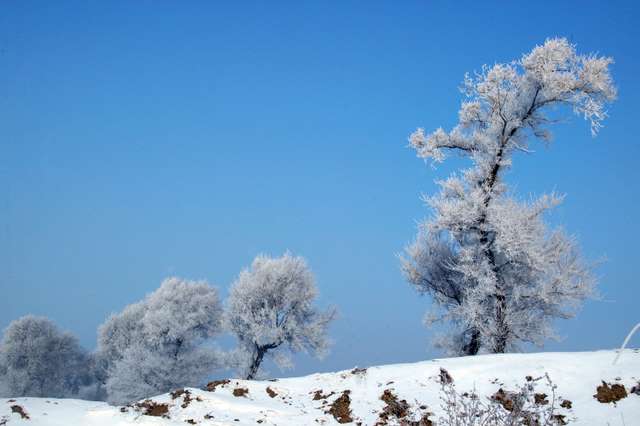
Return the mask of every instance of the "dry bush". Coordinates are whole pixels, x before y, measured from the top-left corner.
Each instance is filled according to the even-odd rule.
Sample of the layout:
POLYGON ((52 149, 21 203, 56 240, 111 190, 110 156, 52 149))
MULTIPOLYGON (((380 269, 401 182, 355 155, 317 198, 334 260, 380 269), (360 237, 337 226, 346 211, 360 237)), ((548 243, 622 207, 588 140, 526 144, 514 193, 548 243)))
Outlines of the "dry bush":
POLYGON ((489 398, 481 398, 474 392, 459 393, 456 389, 452 379, 448 381, 441 381, 441 403, 444 413, 438 420, 437 425, 442 426, 541 426, 564 425, 568 424, 569 419, 558 412, 558 408, 561 404, 570 405, 559 399, 556 394, 556 386, 546 373, 546 375, 537 378, 527 377, 524 384, 514 391, 507 391, 501 388, 489 398), (545 390, 551 394, 536 392, 536 386, 541 383, 545 385, 545 390))

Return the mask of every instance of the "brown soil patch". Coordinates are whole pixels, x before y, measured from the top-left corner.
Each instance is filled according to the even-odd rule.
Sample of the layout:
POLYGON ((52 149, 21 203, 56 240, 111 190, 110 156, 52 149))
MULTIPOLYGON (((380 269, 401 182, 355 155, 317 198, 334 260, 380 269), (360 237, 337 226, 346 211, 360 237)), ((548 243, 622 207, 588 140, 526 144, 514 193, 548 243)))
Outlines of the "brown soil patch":
POLYGON ((390 417, 394 417, 398 419, 401 419, 407 416, 409 408, 409 405, 406 400, 398 400, 397 396, 387 389, 383 393, 379 398, 387 404, 383 409, 379 416, 380 420, 386 422, 390 417))
POLYGON ((330 406, 330 409, 326 412, 333 416, 339 424, 349 423, 353 422, 352 413, 350 407, 351 400, 349 396, 350 392, 349 390, 345 390, 330 406))
POLYGON ((561 425, 566 425, 569 423, 565 420, 566 418, 566 416, 559 414, 555 414, 551 416, 551 418, 554 422, 554 424, 561 425))
POLYGON ((18 405, 13 405, 10 407, 13 413, 17 413, 22 417, 20 418, 27 420, 31 418, 29 416, 22 406, 18 405))
POLYGON ((231 382, 227 379, 224 380, 216 380, 208 383, 206 387, 206 390, 211 392, 215 392, 217 386, 221 386, 223 387, 231 382))
POLYGON ((135 405, 138 409, 142 409, 144 415, 168 418, 169 406, 165 403, 163 404, 157 403, 151 400, 145 400, 145 401, 138 403, 135 405))
POLYGON ((432 426, 436 425, 428 418, 433 414, 431 413, 426 413, 420 419, 416 421, 403 419, 400 423, 401 426, 432 426))
POLYGON ((599 402, 604 403, 614 403, 626 397, 627 397, 627 392, 623 385, 619 384, 613 384, 611 385, 603 381, 601 385, 597 387, 597 392, 594 396, 599 402))
POLYGON ((246 396, 249 392, 250 391, 246 388, 235 388, 233 391, 233 395, 236 397, 242 397, 246 396))
POLYGON ((189 394, 190 393, 189 391, 182 388, 181 388, 169 393, 171 397, 174 400, 185 394, 189 394))
POLYGON ((325 395, 326 394, 323 394, 321 389, 314 392, 313 393, 314 395, 312 399, 315 400, 319 400, 326 399, 335 394, 333 391, 325 395))
POLYGON ((439 376, 441 385, 442 384, 449 384, 453 383, 453 379, 452 377, 446 369, 442 368, 440 368, 439 376))
MULTIPOLYGON (((386 426, 390 420, 396 420, 391 424, 398 424, 402 426, 433 426, 433 422, 428 418, 433 414, 428 412, 423 414, 419 420, 411 420, 406 417, 411 416, 410 407, 406 400, 398 400, 397 396, 388 389, 387 388, 379 398, 387 404, 379 415, 379 419, 375 426, 386 426)), ((420 405, 420 410, 424 410, 428 407, 424 405, 420 405)))
POLYGON ((567 409, 571 409, 572 407, 572 402, 570 400, 566 400, 566 399, 561 402, 560 407, 567 409))
POLYGON ((505 392, 501 387, 495 394, 491 396, 491 399, 499 403, 506 410, 510 412, 514 410, 514 406, 513 395, 511 392, 505 392))
MULTIPOLYGON (((178 397, 183 397, 183 403, 181 404, 181 408, 187 408, 194 399, 193 400, 191 392, 188 390, 183 389, 179 389, 175 391, 170 393, 170 397, 171 396, 173 400, 180 398, 178 397)), ((201 398, 197 397, 196 400, 201 401, 201 398)))
POLYGON ((278 395, 271 387, 267 387, 266 389, 266 393, 272 398, 276 397, 278 395))
POLYGON ((540 405, 546 405, 550 402, 547 399, 547 395, 544 393, 536 393, 535 392, 534 397, 535 404, 540 405))

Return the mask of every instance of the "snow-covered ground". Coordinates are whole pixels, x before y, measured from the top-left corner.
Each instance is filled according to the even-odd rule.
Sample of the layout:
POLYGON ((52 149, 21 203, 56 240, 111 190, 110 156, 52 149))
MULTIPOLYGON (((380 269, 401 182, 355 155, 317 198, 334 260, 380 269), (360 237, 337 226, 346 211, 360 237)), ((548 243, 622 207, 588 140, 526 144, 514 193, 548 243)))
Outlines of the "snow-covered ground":
MULTIPOLYGON (((628 392, 640 379, 640 350, 625 350, 616 366, 612 365, 615 351, 489 355, 433 360, 410 364, 389 365, 357 370, 267 381, 252 381, 234 380, 216 387, 214 391, 189 389, 190 394, 173 395, 166 394, 151 398, 157 404, 168 404, 166 417, 156 417, 143 414, 146 408, 112 407, 105 403, 75 400, 31 398, 0 399, 0 425, 67 426, 168 425, 202 424, 207 425, 299 425, 338 424, 332 414, 327 413, 329 405, 348 390, 353 424, 375 425, 385 404, 380 398, 387 388, 419 411, 436 413, 431 418, 435 420, 440 411, 439 374, 441 366, 450 373, 459 392, 475 390, 479 395, 491 396, 500 388, 511 390, 522 384, 527 376, 535 377, 548 373, 556 385, 558 398, 571 401, 571 409, 560 409, 575 425, 640 425, 640 395, 631 394, 616 403, 602 403, 594 398, 597 386, 604 382, 623 384, 628 392), (28 419, 17 411, 16 406, 21 407, 28 419)), ((540 385, 539 390, 550 394, 549 390, 540 385)))

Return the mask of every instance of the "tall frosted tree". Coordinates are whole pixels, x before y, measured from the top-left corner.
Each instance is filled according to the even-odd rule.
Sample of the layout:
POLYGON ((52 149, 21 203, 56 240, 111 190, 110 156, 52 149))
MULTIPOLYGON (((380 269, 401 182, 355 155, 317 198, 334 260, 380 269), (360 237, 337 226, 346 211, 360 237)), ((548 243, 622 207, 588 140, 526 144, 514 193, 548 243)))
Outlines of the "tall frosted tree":
POLYGON ((313 306, 317 293, 314 277, 303 257, 292 256, 288 253, 278 259, 260 255, 255 258, 250 269, 243 270, 232 286, 228 300, 227 321, 229 329, 237 336, 239 343, 240 368, 247 379, 255 378, 265 357, 271 356, 280 368, 288 367, 291 361, 287 353, 303 351, 319 356, 323 356, 328 347, 327 328, 335 316, 335 310, 320 311, 313 306))
POLYGON ((0 396, 13 397, 25 396, 38 397, 77 397, 82 389, 92 381, 89 370, 89 358, 85 350, 81 348, 76 338, 68 332, 61 331, 47 318, 28 315, 11 322, 5 331, 0 346, 0 396))
POLYGON ((149 295, 142 301, 128 306, 120 313, 111 316, 99 329, 98 350, 97 356, 102 379, 105 383, 108 400, 113 403, 123 403, 165 392, 181 387, 201 385, 214 370, 221 367, 223 362, 221 354, 207 342, 222 331, 222 310, 216 289, 203 282, 195 282, 173 277, 163 282, 159 289, 149 295))
POLYGON ((617 97, 609 69, 612 59, 595 55, 580 55, 565 38, 550 39, 516 61, 485 67, 473 76, 466 75, 462 90, 466 97, 460 109, 458 123, 449 133, 440 128, 428 135, 420 128, 410 136, 410 145, 416 150, 418 157, 440 164, 452 152, 470 160, 472 166, 439 182, 440 194, 424 199, 434 214, 420 225, 416 240, 406 248, 405 256, 401 259, 404 275, 418 290, 431 296, 433 304, 425 322, 443 321, 450 326, 448 333, 437 343, 451 353, 471 355, 483 351, 500 353, 516 348, 519 342, 529 342, 540 345, 553 334, 552 323, 555 318, 569 318, 594 289, 595 281, 589 266, 582 258, 575 240, 560 229, 549 229, 544 222, 544 214, 561 202, 563 197, 551 192, 534 201, 524 202, 515 198, 505 184, 504 175, 516 153, 531 153, 530 144, 533 140, 551 141, 549 127, 572 110, 590 123, 592 135, 596 136, 606 116, 605 106, 617 97))

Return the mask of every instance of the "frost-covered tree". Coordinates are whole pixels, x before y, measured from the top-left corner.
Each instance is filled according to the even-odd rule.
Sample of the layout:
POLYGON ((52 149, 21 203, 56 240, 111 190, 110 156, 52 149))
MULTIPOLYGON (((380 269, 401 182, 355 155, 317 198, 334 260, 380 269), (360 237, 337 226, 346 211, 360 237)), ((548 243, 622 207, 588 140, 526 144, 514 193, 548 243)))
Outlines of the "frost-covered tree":
POLYGON ((571 109, 590 122, 592 135, 596 135, 606 117, 605 106, 617 96, 608 68, 613 59, 594 55, 578 55, 574 47, 565 38, 548 39, 517 61, 486 67, 473 77, 465 76, 463 91, 467 96, 459 112, 459 123, 449 132, 439 129, 427 136, 421 128, 410 136, 410 144, 421 158, 440 164, 448 153, 455 152, 471 161, 472 167, 439 182, 440 194, 424 199, 433 212, 432 217, 421 224, 415 242, 408 246, 402 262, 402 269, 409 282, 420 291, 432 297, 434 308, 427 317, 427 322, 442 320, 452 325, 454 330, 439 343, 451 353, 475 354, 480 350, 500 353, 515 348, 518 342, 530 342, 540 345, 545 339, 553 336, 552 321, 556 318, 570 318, 584 299, 592 293, 595 283, 589 267, 582 258, 574 239, 558 229, 548 230, 542 215, 562 201, 563 197, 552 193, 530 203, 517 200, 508 192, 503 175, 511 166, 513 155, 518 152, 530 153, 530 140, 550 141, 549 126, 560 119, 571 109))
POLYGON ((97 358, 110 403, 123 403, 161 393, 183 386, 196 386, 202 384, 213 371, 221 366, 221 354, 207 342, 222 331, 222 310, 216 289, 203 282, 188 281, 177 278, 169 278, 163 282, 159 289, 149 295, 142 301, 127 307, 121 313, 112 315, 99 329, 98 350, 97 358))
POLYGON ((122 312, 110 315, 108 319, 98 328, 98 348, 95 357, 95 361, 98 380, 105 384, 109 376, 109 371, 123 358, 126 351, 135 344, 138 344, 143 341, 143 318, 147 309, 145 301, 142 301, 126 306, 122 312))
POLYGON ((313 306, 317 293, 314 277, 304 259, 286 253, 283 257, 276 258, 260 255, 255 258, 250 269, 243 270, 232 286, 228 300, 227 317, 228 328, 238 337, 242 371, 247 379, 255 379, 265 355, 271 356, 280 368, 289 367, 291 362, 287 352, 304 351, 320 357, 325 354, 329 344, 327 329, 330 322, 335 316, 335 309, 330 309, 322 313, 313 306))
MULTIPOLYGON (((9 395, 8 386, 6 382, 6 376, 7 370, 3 363, 1 359, 0 360, 0 397, 4 397, 9 395)), ((2 349, 0 346, 0 351, 1 353, 2 349)))
POLYGON ((0 370, 3 396, 10 397, 28 396, 35 397, 72 397, 77 396, 81 388, 90 384, 88 355, 80 346, 76 338, 69 333, 60 331, 55 324, 46 318, 28 315, 11 322, 5 331, 0 347, 0 370))

